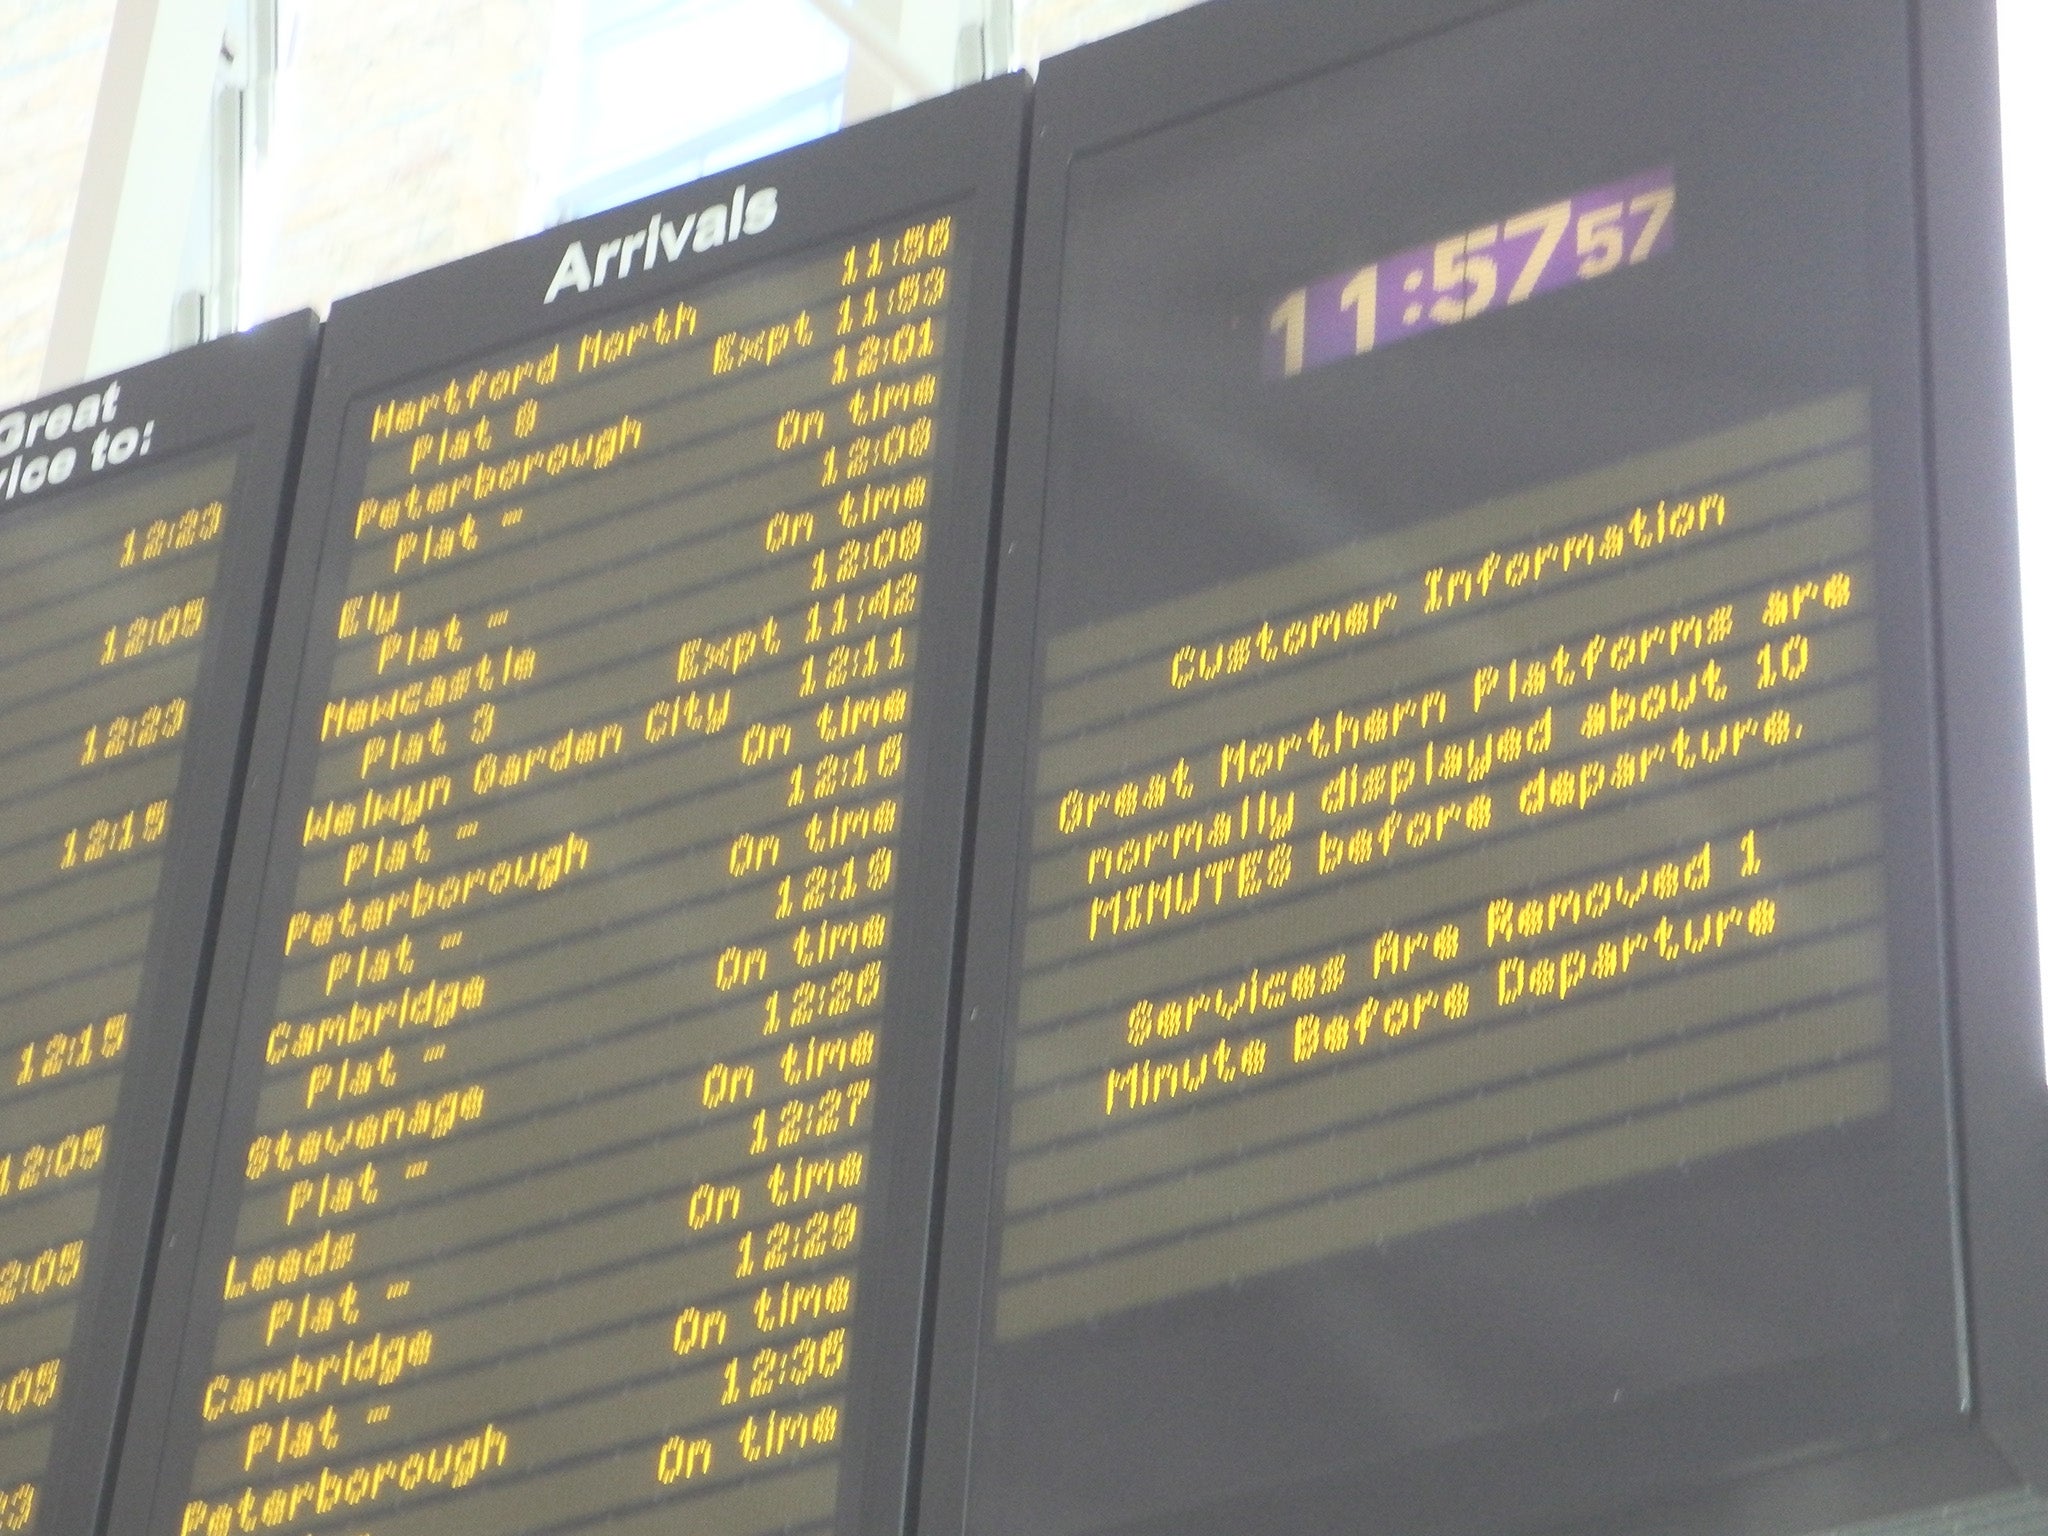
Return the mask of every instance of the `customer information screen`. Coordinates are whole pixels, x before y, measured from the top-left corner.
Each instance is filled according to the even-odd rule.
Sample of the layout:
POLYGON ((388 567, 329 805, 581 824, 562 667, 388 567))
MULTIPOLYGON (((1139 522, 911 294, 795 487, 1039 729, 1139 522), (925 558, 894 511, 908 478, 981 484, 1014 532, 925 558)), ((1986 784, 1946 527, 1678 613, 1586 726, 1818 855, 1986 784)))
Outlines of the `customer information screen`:
MULTIPOLYGON (((1925 564, 1903 11, 1844 5, 1647 7, 1579 0, 1522 6, 1286 84, 1119 109, 1140 69, 1047 68, 1040 110, 1088 126, 1041 148, 1033 186, 1023 336, 1050 334, 1050 414, 1019 432, 1009 518, 1039 552, 1006 568, 988 762, 1016 788, 986 796, 969 1006, 1004 1018, 1001 1050, 965 1060, 1000 1080, 988 1142, 963 1134, 961 1160, 987 1180, 956 1204, 947 1257, 980 1288, 974 1344, 942 1349, 938 1392, 972 1381, 972 1410, 933 1465, 964 1464, 969 1531, 1253 1531, 1292 1514, 1316 1525, 1368 1497, 1435 1521, 1501 1437, 1548 1423, 1611 1424, 1710 1382, 1854 1365, 1878 1338, 1938 1384, 1952 1317, 1940 1263, 1945 1160, 1926 786, 1925 564), (1901 1262, 1901 1233, 1924 1220, 1933 1263, 1901 1262)), ((1206 57, 1191 13, 1181 58, 1206 57)))

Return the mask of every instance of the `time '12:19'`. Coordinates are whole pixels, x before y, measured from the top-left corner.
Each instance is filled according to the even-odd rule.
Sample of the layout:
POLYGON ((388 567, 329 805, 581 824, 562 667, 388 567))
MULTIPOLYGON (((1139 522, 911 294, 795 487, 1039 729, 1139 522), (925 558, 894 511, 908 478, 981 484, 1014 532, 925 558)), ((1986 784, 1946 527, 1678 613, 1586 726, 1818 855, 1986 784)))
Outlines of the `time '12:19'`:
POLYGON ((160 799, 112 817, 100 818, 85 826, 74 828, 66 833, 58 863, 59 870, 68 870, 104 860, 159 841, 168 830, 170 800, 160 799))

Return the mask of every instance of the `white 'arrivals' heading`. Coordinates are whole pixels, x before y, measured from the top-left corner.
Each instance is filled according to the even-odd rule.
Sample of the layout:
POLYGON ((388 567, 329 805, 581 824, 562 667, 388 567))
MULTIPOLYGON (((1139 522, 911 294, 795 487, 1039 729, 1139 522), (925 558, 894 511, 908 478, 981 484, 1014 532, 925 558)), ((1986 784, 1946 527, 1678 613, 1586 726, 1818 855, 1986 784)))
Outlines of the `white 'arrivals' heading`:
POLYGON ((644 229, 597 245, 594 265, 581 240, 572 241, 564 251, 543 302, 550 303, 567 288, 583 293, 606 282, 608 277, 622 278, 648 270, 662 260, 677 262, 687 250, 701 253, 746 235, 760 234, 771 226, 777 214, 777 191, 773 187, 751 192, 742 184, 729 199, 688 215, 679 226, 657 211, 644 229))

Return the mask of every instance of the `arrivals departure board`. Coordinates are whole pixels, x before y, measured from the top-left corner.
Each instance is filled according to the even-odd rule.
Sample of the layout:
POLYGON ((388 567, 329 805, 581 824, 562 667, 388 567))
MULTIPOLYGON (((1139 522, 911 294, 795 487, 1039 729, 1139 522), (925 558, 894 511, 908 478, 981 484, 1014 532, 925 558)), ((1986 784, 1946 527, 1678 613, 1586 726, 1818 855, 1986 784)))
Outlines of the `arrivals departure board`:
POLYGON ((297 421, 310 371, 308 316, 0 411, 0 1243, 0 1531, 55 1534, 92 1529, 111 1478, 112 1435, 130 1364, 175 1106, 225 866, 223 842, 241 759, 297 421))
POLYGON ((1945 933, 1916 168, 1916 8, 1856 0, 1538 0, 1506 6, 1218 4, 1045 67, 1028 204, 1013 437, 922 1532, 934 1535, 1570 1529, 1645 1501, 1951 1428, 1972 1389, 1959 1348, 1945 933))
POLYGON ((114 1527, 140 1533, 740 1533, 896 1529, 907 1493, 984 602, 1023 120, 1023 83, 1005 80, 338 305, 329 323, 260 745, 280 766, 255 781, 185 1146, 114 1527))

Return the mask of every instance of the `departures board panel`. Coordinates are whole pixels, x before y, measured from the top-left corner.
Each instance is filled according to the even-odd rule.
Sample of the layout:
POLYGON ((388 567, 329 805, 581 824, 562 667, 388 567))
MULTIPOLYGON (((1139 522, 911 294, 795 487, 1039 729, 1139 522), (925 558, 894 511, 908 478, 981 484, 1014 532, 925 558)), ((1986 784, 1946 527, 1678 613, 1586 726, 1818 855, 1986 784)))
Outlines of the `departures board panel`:
MULTIPOLYGON (((924 1536, 1581 1529, 1738 1482, 1756 1530, 1800 1502, 1815 1523, 1881 1512, 1910 1494, 1885 1449, 1909 1448, 1937 1495, 2018 1479, 1969 1419, 1948 1075, 1950 921, 1967 948, 2004 929, 2024 955, 2025 878, 1986 864, 1988 903, 1949 911, 1933 625, 1951 656, 2016 644, 2010 606, 1939 616, 1934 605, 1915 78, 1985 7, 1836 0, 1548 0, 1464 6, 1221 1, 1046 64, 1036 98, 1005 519, 926 1470, 924 1536)), ((1954 569, 2000 562, 2012 514, 1958 497, 1959 524, 2001 539, 1943 549, 1954 569)), ((1999 733, 1950 739, 1964 774, 2016 776, 2008 689, 1999 733)), ((1996 420, 1976 423, 1966 458, 2003 456, 1996 420)), ((2033 1013, 1978 1020, 2023 1040, 2033 1013)), ((2023 840, 2010 816, 1979 840, 2023 840)))
POLYGON ((311 318, 306 315, 0 411, 0 1532, 51 1536, 94 1529, 112 1475, 111 1441, 128 1377, 176 1107, 225 868, 224 846, 255 693, 253 679, 311 362, 311 318))
POLYGON ((125 1533, 544 1536, 899 1530, 906 1498, 985 596, 1025 89, 1002 80, 339 304, 330 320, 259 743, 281 766, 251 797, 169 1231, 113 1527, 125 1533))

